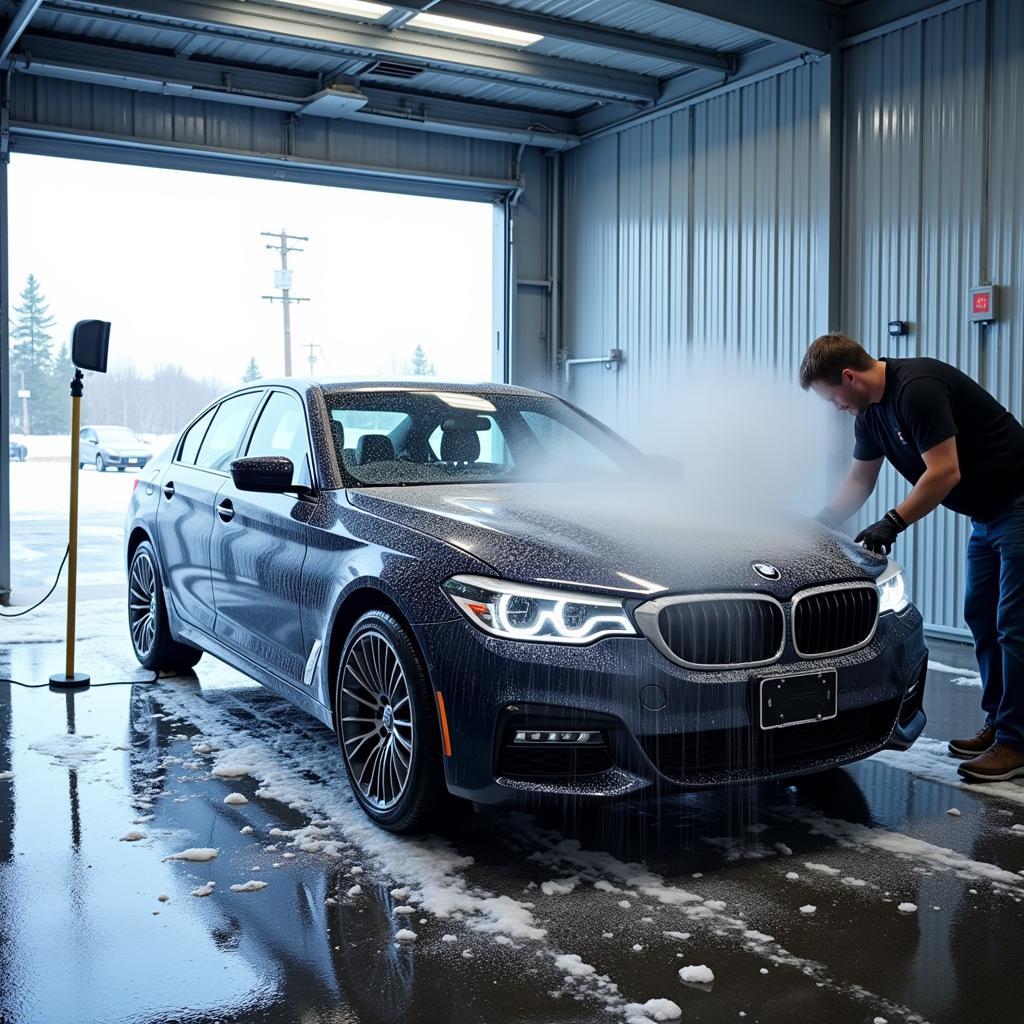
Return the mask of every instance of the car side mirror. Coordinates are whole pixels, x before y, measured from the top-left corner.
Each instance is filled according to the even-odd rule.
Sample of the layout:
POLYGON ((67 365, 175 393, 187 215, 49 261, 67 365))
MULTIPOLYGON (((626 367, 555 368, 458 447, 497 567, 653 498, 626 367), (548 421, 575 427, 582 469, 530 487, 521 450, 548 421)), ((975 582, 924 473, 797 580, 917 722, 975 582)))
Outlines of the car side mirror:
POLYGON ((236 488, 243 491, 270 493, 282 493, 297 489, 293 481, 294 467, 291 459, 283 456, 255 456, 236 459, 231 462, 231 473, 233 482, 236 488))

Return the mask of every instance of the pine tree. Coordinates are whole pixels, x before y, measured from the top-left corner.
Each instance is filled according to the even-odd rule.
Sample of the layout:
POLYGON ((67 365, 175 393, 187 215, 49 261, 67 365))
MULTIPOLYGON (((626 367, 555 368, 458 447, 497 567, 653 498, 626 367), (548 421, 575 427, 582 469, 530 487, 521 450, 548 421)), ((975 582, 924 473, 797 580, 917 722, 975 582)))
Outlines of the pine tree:
POLYGON ((432 375, 435 371, 433 366, 428 360, 423 349, 422 345, 417 345, 414 354, 411 366, 411 373, 414 375, 432 375))
POLYGON ((12 344, 10 359, 10 376, 12 392, 12 408, 21 411, 22 403, 16 398, 17 390, 23 387, 31 392, 29 403, 29 424, 21 424, 22 432, 28 433, 27 427, 35 434, 58 433, 63 421, 59 407, 63 389, 55 377, 56 369, 49 330, 56 322, 49 309, 36 278, 30 273, 21 294, 21 304, 14 307, 14 316, 10 326, 10 337, 12 344))
POLYGON ((242 377, 242 382, 246 383, 259 380, 263 377, 253 356, 251 358, 242 377))
POLYGON ((67 343, 62 343, 55 360, 54 383, 55 396, 57 400, 55 409, 58 425, 55 432, 66 433, 70 431, 70 384, 75 372, 67 343))

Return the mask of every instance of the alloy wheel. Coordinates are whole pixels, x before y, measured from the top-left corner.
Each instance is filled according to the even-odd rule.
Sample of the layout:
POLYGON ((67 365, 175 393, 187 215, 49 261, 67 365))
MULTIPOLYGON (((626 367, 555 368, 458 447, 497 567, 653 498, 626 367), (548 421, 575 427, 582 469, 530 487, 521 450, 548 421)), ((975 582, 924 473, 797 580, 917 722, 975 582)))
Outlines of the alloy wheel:
POLYGON ((133 560, 129 581, 129 622, 132 639, 139 656, 144 658, 151 652, 156 636, 157 613, 156 571, 149 555, 141 551, 133 560))
POLYGON ((349 647, 340 670, 340 728, 342 744, 353 781, 365 800, 376 810, 386 811, 397 804, 408 787, 412 764, 414 730, 408 682, 396 650, 382 633, 372 629, 359 636, 349 647))

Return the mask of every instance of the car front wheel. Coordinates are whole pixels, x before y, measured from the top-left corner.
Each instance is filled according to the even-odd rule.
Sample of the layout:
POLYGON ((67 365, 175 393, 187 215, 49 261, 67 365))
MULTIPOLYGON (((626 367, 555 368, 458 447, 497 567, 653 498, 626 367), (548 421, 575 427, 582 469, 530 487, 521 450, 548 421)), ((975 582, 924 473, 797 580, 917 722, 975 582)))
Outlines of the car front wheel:
POLYGON ((95 463, 97 471, 101 472, 105 472, 107 468, 106 463, 102 454, 97 454, 96 456, 95 463))
POLYGON ((352 628, 341 655, 335 686, 336 727, 353 793, 369 817, 381 827, 394 833, 426 831, 439 825, 445 806, 450 800, 444 780, 440 735, 431 685, 414 642, 402 624, 392 614, 375 609, 364 614, 352 628))
POLYGON ((201 650, 174 640, 170 632, 155 551, 149 541, 142 541, 134 552, 129 571, 128 618, 132 643, 136 657, 140 664, 155 671, 166 670, 181 671, 191 669, 203 655, 201 650))

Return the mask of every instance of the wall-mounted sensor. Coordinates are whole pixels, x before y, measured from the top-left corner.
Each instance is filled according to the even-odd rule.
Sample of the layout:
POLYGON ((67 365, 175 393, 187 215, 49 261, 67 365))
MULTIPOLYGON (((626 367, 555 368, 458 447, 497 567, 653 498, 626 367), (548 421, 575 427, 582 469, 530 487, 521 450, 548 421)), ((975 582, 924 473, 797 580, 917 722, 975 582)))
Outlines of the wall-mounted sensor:
POLYGON ((970 289, 969 321, 973 323, 988 323, 994 321, 997 317, 997 290, 995 285, 984 285, 970 289))
POLYGON ((893 320, 888 323, 888 334, 893 337, 902 336, 909 333, 908 322, 900 320, 893 320))

